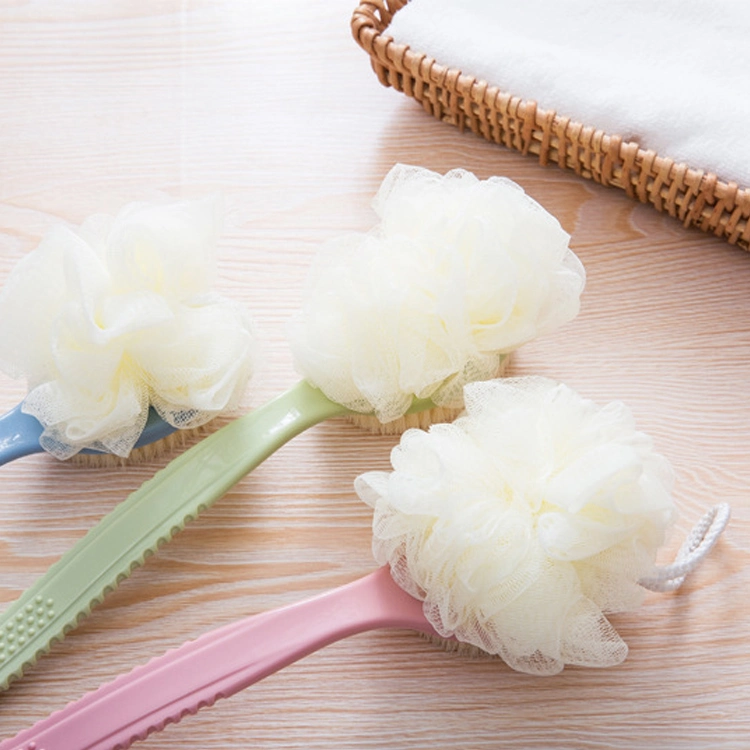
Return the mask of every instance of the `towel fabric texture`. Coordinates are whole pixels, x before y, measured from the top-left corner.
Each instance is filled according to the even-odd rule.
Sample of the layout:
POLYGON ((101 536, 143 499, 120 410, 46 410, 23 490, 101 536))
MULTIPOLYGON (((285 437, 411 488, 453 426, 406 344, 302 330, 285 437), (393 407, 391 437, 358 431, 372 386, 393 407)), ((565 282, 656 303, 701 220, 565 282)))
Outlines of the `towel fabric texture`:
POLYGON ((495 85, 502 90, 612 135, 619 135, 665 157, 716 174, 720 179, 750 186, 750 142, 745 134, 750 117, 750 45, 746 44, 750 21, 750 4, 739 0, 612 0, 522 0, 413 0, 396 13, 388 30, 395 40, 432 57, 439 63, 495 85))

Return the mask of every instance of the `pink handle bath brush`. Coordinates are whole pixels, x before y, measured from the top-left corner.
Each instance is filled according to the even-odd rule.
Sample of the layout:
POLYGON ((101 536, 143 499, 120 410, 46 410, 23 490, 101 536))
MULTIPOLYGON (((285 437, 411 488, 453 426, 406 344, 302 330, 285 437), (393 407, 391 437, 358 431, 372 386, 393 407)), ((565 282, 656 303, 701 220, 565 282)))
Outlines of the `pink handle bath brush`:
POLYGON ((351 635, 378 628, 407 628, 437 636, 422 613, 422 603, 405 593, 392 579, 388 567, 383 567, 361 579, 309 600, 248 618, 212 631, 142 666, 87 695, 13 738, 0 743, 0 750, 109 750, 124 748, 222 698, 228 697, 301 658, 331 643, 351 635))
MULTIPOLYGON (((252 617, 207 634, 105 686, 0 745, 0 750, 120 750, 173 722, 238 691, 329 643, 369 629, 403 627, 437 637, 440 632, 499 656, 512 668, 535 675, 557 674, 567 664, 591 667, 613 666, 625 659, 628 647, 604 615, 637 608, 644 590, 674 591, 716 543, 729 518, 729 506, 721 503, 707 512, 687 538, 674 563, 660 567, 651 562, 674 511, 667 485, 672 476, 643 433, 635 432, 629 412, 616 403, 598 410, 571 390, 546 379, 520 377, 466 386, 466 415, 438 430, 406 432, 393 456, 394 472, 370 472, 357 478, 354 489, 373 509, 373 551, 382 567, 365 578, 308 601, 252 617), (564 457, 550 473, 548 461, 538 461, 539 454, 564 457), (508 446, 505 465, 496 459, 501 437, 508 446)), ((185 477, 172 487, 175 498, 194 476, 214 487, 218 460, 212 451, 209 464, 192 461, 185 477)), ((231 485, 234 455, 221 453, 231 485)), ((39 596, 41 611, 56 602, 39 596)))

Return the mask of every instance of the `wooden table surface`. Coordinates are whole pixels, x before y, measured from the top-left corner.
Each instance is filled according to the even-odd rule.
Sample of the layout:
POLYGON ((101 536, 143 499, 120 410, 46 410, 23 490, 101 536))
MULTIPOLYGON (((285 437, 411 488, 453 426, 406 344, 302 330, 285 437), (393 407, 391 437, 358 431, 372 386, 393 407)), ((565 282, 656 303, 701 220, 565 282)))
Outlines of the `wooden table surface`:
MULTIPOLYGON (((717 501, 730 502, 734 515, 718 547, 679 594, 649 594, 641 611, 612 618, 631 648, 626 663, 611 670, 571 669, 544 679, 514 673, 501 662, 448 654, 407 631, 375 632, 340 642, 140 743, 155 750, 230 748, 750 748, 750 316, 750 256, 623 196, 438 122, 401 94, 380 86, 348 28, 355 2, 207 0, 5 1, 0 6, 0 282, 50 227, 163 192, 186 197, 220 190, 229 209, 220 249, 220 291, 247 304, 263 332, 264 364, 247 398, 248 408, 261 403, 297 381, 285 339, 285 323, 298 304, 308 264, 321 240, 374 223, 369 201, 389 167, 400 161, 443 171, 456 167, 511 177, 561 220, 589 274, 580 316, 563 329, 526 346, 514 356, 511 372, 549 374, 599 402, 622 398, 676 469, 679 521, 662 557, 667 562, 696 518, 717 501)), ((342 420, 315 427, 287 445, 141 567, 83 623, 0 698, 0 737, 9 736, 119 674, 217 625, 329 589, 372 570, 369 509, 355 497, 351 482, 363 470, 386 468, 394 438, 370 435, 342 420)), ((0 602, 10 602, 93 525, 168 460, 166 454, 139 466, 86 468, 39 455, 5 466, 0 484, 0 602)), ((8 408, 23 397, 25 385, 2 378, 0 406, 8 408)))

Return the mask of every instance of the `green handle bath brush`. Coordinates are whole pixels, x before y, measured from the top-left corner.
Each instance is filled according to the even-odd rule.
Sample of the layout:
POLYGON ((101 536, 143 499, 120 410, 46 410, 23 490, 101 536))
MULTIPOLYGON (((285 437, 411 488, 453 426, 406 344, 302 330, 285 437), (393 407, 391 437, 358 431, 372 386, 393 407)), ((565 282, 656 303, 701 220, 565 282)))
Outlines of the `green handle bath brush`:
POLYGON ((56 642, 60 640, 110 592, 152 553, 278 448, 307 428, 325 419, 346 412, 344 408, 328 400, 321 392, 304 381, 262 407, 230 423, 180 455, 106 516, 0 616, 0 688, 5 689, 56 642))
MULTIPOLYGON (((307 382, 303 381, 263 406, 227 425, 180 455, 108 514, 0 616, 0 688, 4 689, 73 628, 111 591, 150 555, 281 446, 306 429, 328 418, 348 413, 347 409, 331 401, 307 382)), ((411 412, 425 411, 433 406, 429 400, 415 400, 411 412)))

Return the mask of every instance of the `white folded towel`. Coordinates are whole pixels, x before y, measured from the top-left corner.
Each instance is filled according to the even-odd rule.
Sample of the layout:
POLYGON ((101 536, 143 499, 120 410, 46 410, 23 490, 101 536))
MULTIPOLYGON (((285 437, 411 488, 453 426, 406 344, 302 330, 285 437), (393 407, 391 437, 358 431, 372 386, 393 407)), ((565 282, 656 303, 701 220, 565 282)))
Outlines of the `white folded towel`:
POLYGON ((502 90, 614 135, 620 135, 675 161, 716 174, 723 180, 750 187, 750 142, 746 134, 750 120, 750 4, 744 0, 434 0, 413 0, 396 13, 388 31, 396 40, 430 56, 439 63, 494 84, 502 90))

